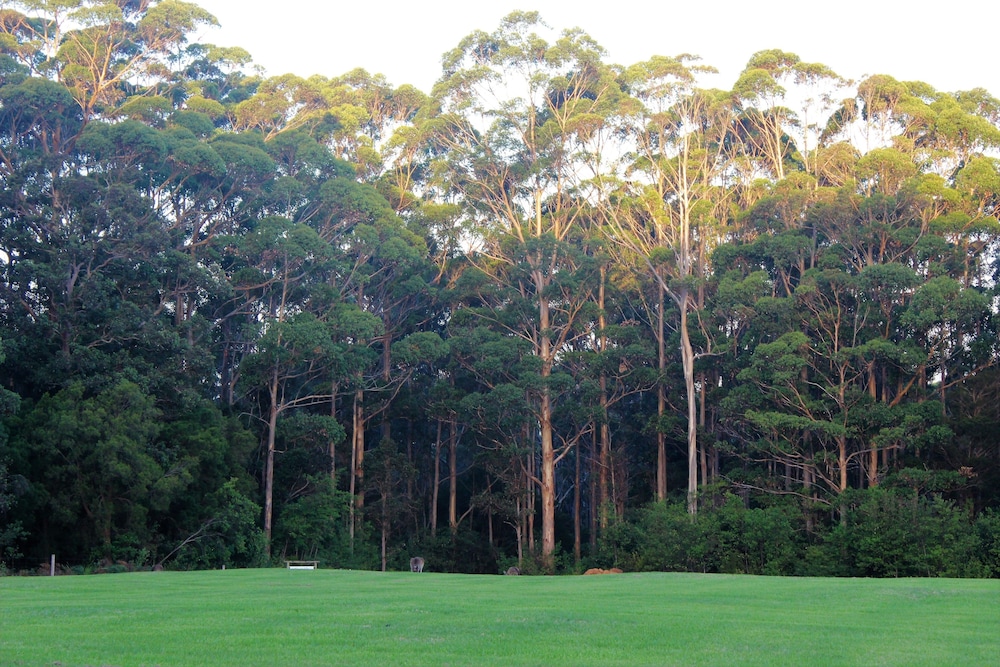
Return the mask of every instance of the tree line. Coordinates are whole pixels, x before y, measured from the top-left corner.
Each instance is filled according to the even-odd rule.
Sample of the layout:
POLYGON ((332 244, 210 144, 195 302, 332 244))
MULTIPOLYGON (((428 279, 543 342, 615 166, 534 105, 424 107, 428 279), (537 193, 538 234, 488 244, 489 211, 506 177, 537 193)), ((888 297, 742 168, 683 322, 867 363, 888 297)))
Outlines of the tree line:
POLYGON ((418 550, 432 568, 483 572, 573 569, 585 562, 653 569, 852 574, 1000 574, 1000 467, 996 311, 1000 101, 984 89, 947 93, 879 74, 854 82, 780 49, 753 53, 731 91, 699 87, 710 67, 687 54, 619 66, 580 28, 553 34, 534 11, 512 13, 492 32, 475 31, 442 57, 442 76, 429 94, 359 69, 334 77, 263 76, 245 50, 189 41, 214 16, 180 0, 19 0, 0 7, 0 410, 0 560, 16 571, 56 555, 65 563, 184 567, 255 565, 285 558, 319 558, 331 566, 402 568, 418 550))

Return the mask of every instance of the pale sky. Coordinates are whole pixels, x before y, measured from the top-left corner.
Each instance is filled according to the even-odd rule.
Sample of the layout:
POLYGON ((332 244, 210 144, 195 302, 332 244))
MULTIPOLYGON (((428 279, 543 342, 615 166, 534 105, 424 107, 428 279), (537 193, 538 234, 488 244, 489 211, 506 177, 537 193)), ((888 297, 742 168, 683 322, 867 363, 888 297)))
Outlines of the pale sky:
POLYGON ((410 83, 427 93, 440 74, 440 57, 473 30, 494 31, 502 17, 514 10, 536 10, 557 33, 567 28, 581 27, 609 52, 607 61, 627 65, 658 55, 696 54, 720 71, 720 76, 702 80, 702 85, 729 89, 751 55, 758 50, 776 48, 797 54, 803 61, 823 63, 842 76, 855 80, 871 74, 888 74, 900 80, 920 80, 948 93, 982 86, 1000 98, 1000 61, 994 41, 1000 6, 992 0, 954 0, 922 6, 917 2, 897 0, 837 0, 822 2, 775 0, 710 0, 701 3, 628 0, 499 0, 483 2, 451 0, 352 2, 313 0, 192 0, 216 16, 222 26, 195 37, 197 41, 246 48, 270 76, 289 72, 305 77, 315 74, 332 77, 358 67, 384 75, 392 85, 410 83))

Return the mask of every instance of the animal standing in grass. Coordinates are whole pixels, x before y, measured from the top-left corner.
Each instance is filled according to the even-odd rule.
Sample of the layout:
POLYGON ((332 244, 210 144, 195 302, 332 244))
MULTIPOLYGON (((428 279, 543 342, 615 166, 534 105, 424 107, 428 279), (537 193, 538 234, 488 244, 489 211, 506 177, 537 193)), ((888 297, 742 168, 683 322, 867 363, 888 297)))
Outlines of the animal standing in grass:
POLYGON ((509 575, 516 576, 521 574, 521 572, 519 568, 515 566, 511 566, 513 567, 509 567, 504 574, 509 575))
POLYGON ((424 567, 424 559, 420 557, 413 557, 410 561, 411 572, 422 572, 424 567))

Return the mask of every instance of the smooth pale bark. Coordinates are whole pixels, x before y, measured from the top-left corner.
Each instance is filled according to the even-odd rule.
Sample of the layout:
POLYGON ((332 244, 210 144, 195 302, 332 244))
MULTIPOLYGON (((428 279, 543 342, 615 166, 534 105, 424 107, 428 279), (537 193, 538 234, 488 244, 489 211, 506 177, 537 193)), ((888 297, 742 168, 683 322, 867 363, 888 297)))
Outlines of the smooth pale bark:
POLYGON ((267 449, 265 465, 265 485, 264 526, 266 555, 271 556, 272 515, 273 517, 273 478, 277 420, 279 411, 278 400, 278 388, 279 382, 277 366, 273 369, 269 389, 270 407, 268 423, 267 444, 267 449))
MULTIPOLYGON (((667 404, 664 380, 666 372, 665 321, 665 293, 662 288, 658 288, 657 321, 657 337, 659 378, 657 385, 657 407, 658 423, 661 424, 666 411, 667 404)), ((667 492, 667 474, 666 435, 661 428, 657 428, 657 469, 656 486, 657 500, 662 501, 666 500, 667 492)))
POLYGON ((555 529, 555 454, 553 437, 551 397, 547 383, 554 361, 549 337, 546 333, 550 326, 549 304, 545 296, 540 296, 539 302, 541 337, 540 356, 542 360, 542 370, 541 374, 543 386, 539 403, 539 416, 541 459, 540 482, 542 525, 542 559, 544 568, 554 567, 555 529))
POLYGON ((580 449, 576 447, 575 456, 574 487, 573 509, 574 527, 574 562, 579 564, 581 557, 581 490, 580 486, 581 482, 581 472, 580 449))
MULTIPOLYGON (((681 305, 680 327, 682 362, 687 402, 688 430, 687 444, 688 448, 688 477, 687 506, 690 514, 695 515, 698 510, 698 479, 697 456, 698 452, 697 433, 697 398, 694 377, 694 362, 695 358, 687 327, 688 314, 686 305, 681 305)), ((687 303, 687 289, 680 291, 679 300, 683 304, 687 303)))
MULTIPOLYGON (((608 404, 607 381, 606 374, 602 371, 599 378, 601 417, 599 424, 600 450, 600 526, 602 531, 607 528, 609 521, 608 515, 611 498, 609 487, 609 475, 611 467, 611 453, 610 430, 607 421, 608 404)), ((607 338, 605 334, 606 320, 604 312, 605 306, 605 267, 601 267, 598 295, 598 326, 599 330, 598 345, 598 353, 605 353, 607 346, 607 338)))

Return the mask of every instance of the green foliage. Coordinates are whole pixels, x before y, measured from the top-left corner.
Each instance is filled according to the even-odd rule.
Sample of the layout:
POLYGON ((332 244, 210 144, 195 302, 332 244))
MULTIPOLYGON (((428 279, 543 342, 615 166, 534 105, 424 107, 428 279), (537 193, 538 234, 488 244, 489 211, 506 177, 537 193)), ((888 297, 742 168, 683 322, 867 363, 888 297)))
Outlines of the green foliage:
MULTIPOLYGON (((979 546, 973 558, 979 562, 983 568, 983 575, 995 578, 1000 578, 1000 513, 991 509, 981 514, 976 520, 975 527, 979 540, 979 546)), ((973 568, 973 563, 969 563, 969 568, 973 568)))
POLYGON ((920 496, 910 491, 879 488, 845 494, 842 508, 843 520, 832 528, 824 543, 827 558, 838 560, 847 573, 857 576, 900 577, 925 576, 968 577, 990 576, 990 571, 978 555, 983 545, 968 512, 937 496, 920 496))
POLYGON ((72 550, 83 548, 113 560, 115 543, 121 538, 150 540, 149 510, 165 509, 175 495, 183 491, 189 481, 186 475, 170 475, 168 453, 158 440, 159 414, 151 398, 132 383, 123 381, 96 395, 88 396, 81 384, 75 384, 51 396, 46 395, 18 419, 11 448, 30 465, 28 476, 38 511, 47 513, 53 534, 48 538, 62 543, 72 550))
POLYGON ((259 526, 260 507, 240 491, 236 480, 229 480, 206 500, 215 511, 195 532, 190 535, 170 554, 165 559, 170 568, 191 569, 234 567, 258 567, 264 565, 266 556, 264 535, 259 526))
POLYGON ((19 542, 29 536, 20 521, 13 519, 13 510, 19 498, 28 491, 27 481, 21 476, 10 473, 8 463, 0 459, 0 575, 4 572, 9 561, 20 557, 19 542))
POLYGON ((655 503, 639 510, 630 520, 618 520, 603 534, 593 564, 639 571, 689 571, 774 575, 900 577, 930 576, 957 577, 996 576, 996 520, 991 512, 972 522, 967 511, 937 495, 919 496, 908 490, 880 488, 843 494, 838 516, 807 537, 802 510, 796 502, 774 502, 764 506, 747 508, 740 498, 728 495, 720 504, 704 508, 693 521, 681 503, 655 503))
POLYGON ((273 542, 275 546, 273 550, 285 558, 319 560, 323 567, 348 567, 354 565, 354 559, 350 553, 346 524, 349 505, 352 500, 348 494, 337 489, 328 475, 317 475, 307 479, 308 487, 295 499, 282 507, 275 524, 273 542))
POLYGON ((605 568, 614 565, 626 570, 649 571, 682 571, 777 575, 793 574, 802 548, 798 511, 794 506, 784 503, 761 508, 746 508, 740 498, 728 495, 718 506, 703 507, 695 520, 688 513, 685 505, 665 502, 655 503, 640 510, 633 522, 620 522, 610 528, 601 541, 597 559, 605 568))

